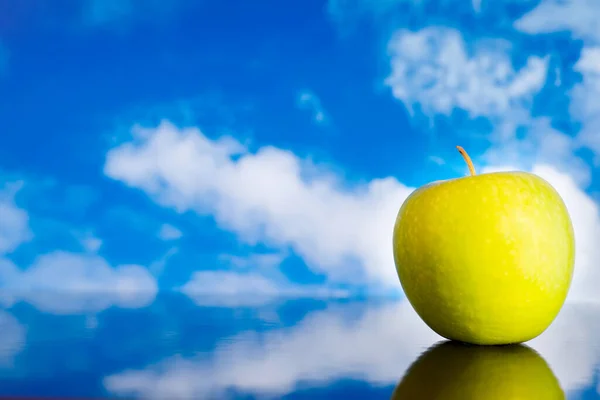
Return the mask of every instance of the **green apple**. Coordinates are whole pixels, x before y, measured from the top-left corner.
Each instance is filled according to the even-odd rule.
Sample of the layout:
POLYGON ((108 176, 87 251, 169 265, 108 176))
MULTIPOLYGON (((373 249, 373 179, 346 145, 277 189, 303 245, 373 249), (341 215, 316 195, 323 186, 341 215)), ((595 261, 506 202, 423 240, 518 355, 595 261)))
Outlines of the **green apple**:
POLYGON ((549 366, 539 354, 525 345, 495 346, 480 346, 466 345, 455 342, 446 342, 434 346, 421 355, 410 367, 394 390, 392 400, 416 399, 457 400, 517 400, 526 399, 565 400, 565 394, 549 366))
POLYGON ((400 207, 393 231, 393 246, 394 260, 401 285, 408 300, 422 320, 432 329, 444 338, 475 344, 489 345, 525 342, 539 335, 551 324, 564 304, 572 279, 575 254, 575 239, 571 220, 567 208, 557 191, 541 177, 525 172, 501 172, 476 174, 469 156, 459 147, 472 175, 449 180, 433 182, 413 191, 400 207))

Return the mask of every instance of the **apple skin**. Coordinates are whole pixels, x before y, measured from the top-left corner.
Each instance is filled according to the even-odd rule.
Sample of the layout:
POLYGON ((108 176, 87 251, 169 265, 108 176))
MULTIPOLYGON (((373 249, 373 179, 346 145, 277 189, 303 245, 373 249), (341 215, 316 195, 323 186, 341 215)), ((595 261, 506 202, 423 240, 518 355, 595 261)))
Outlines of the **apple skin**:
POLYGON ((435 332, 448 339, 480 345, 497 345, 525 342, 538 336, 550 325, 562 308, 572 281, 575 257, 575 241, 572 223, 565 204, 555 189, 541 177, 527 172, 495 172, 430 183, 412 192, 400 207, 393 231, 393 246, 394 260, 401 285, 408 300, 422 320, 435 332))
POLYGON ((392 395, 391 400, 418 399, 463 400, 501 400, 526 399, 564 400, 566 396, 553 372, 546 362, 536 351, 525 345, 495 346, 474 346, 448 341, 433 346, 422 354, 409 368, 396 387, 392 395))

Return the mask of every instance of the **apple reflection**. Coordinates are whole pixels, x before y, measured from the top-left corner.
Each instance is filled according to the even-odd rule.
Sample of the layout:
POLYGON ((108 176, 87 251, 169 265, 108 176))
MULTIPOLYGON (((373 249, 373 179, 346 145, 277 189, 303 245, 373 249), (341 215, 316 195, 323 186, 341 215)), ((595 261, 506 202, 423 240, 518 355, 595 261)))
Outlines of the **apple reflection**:
POLYGON ((392 393, 392 400, 422 399, 451 400, 457 399, 466 400, 483 400, 500 399, 504 400, 531 399, 535 398, 552 400, 565 399, 565 394, 551 368, 541 355, 531 348, 525 345, 495 346, 480 346, 468 345, 452 341, 443 341, 429 348, 411 365, 392 393))

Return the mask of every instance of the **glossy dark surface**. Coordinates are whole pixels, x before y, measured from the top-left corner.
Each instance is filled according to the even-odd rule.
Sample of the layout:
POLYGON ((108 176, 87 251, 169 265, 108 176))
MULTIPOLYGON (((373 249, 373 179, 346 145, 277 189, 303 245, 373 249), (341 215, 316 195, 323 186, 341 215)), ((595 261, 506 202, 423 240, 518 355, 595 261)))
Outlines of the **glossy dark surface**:
MULTIPOLYGON (((597 399, 600 358, 600 309, 586 305, 567 305, 557 320, 543 335, 521 347, 499 347, 491 351, 445 344, 428 356, 428 361, 406 373, 423 352, 442 340, 421 322, 405 301, 369 300, 255 299, 250 304, 238 298, 221 297, 194 299, 175 293, 162 293, 146 308, 130 309, 104 306, 108 295, 67 295, 58 293, 4 294, 5 299, 15 299, 10 307, 0 311, 0 394, 4 396, 27 396, 154 399, 380 399, 389 399, 398 383, 405 378, 403 387, 421 393, 433 390, 449 399, 460 398, 479 386, 518 393, 557 383, 552 394, 572 399, 597 399)), ((497 399, 490 388, 484 398, 497 399)))

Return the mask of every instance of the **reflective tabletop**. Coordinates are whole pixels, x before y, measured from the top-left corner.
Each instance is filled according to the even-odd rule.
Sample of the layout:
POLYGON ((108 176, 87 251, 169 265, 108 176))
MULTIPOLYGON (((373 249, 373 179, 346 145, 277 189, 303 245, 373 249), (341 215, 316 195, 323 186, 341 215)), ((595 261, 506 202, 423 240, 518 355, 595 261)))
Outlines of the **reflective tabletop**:
POLYGON ((322 399, 328 398, 411 399, 598 399, 598 367, 600 363, 600 309, 593 305, 567 304, 550 328, 536 339, 519 346, 470 346, 446 341, 430 330, 418 317, 408 302, 403 300, 353 299, 338 300, 260 297, 244 298, 223 296, 192 298, 173 292, 161 293, 148 306, 134 298, 116 299, 109 294, 45 293, 2 293, 6 306, 0 313, 0 396, 71 398, 180 399, 322 399))

